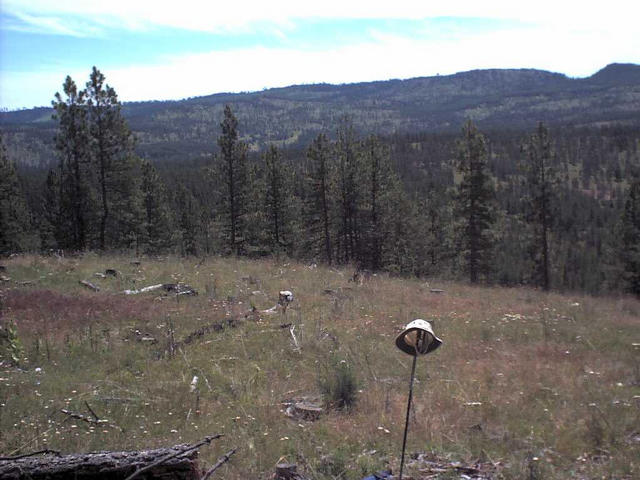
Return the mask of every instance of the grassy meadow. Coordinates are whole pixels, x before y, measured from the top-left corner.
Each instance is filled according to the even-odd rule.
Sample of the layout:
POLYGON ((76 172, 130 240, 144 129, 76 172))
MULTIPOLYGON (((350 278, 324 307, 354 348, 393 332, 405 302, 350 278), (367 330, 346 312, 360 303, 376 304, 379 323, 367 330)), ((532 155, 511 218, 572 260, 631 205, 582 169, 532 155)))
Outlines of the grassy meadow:
MULTIPOLYGON (((397 350, 393 340, 403 325, 415 318, 429 319, 444 343, 440 350, 418 360, 408 444, 409 453, 423 453, 434 461, 493 464, 494 478, 531 479, 631 479, 640 476, 640 301, 632 298, 550 294, 527 288, 474 287, 460 284, 376 275, 363 284, 349 282, 352 270, 268 260, 252 261, 232 258, 188 259, 144 259, 136 266, 129 257, 87 255, 76 258, 17 256, 4 261, 3 322, 15 321, 21 350, 18 368, 10 364, 5 343, 0 349, 4 356, 0 369, 0 456, 13 455, 48 448, 68 452, 139 449, 194 442, 209 434, 224 433, 224 437, 199 450, 203 465, 212 465, 223 453, 237 446, 236 456, 213 476, 227 479, 268 478, 281 458, 297 464, 307 477, 357 479, 388 466, 398 470, 412 357, 397 350), (284 403, 293 399, 316 398, 326 391, 355 393, 357 401, 348 409, 329 408, 316 422, 287 417, 284 403), (162 290, 125 296, 122 291, 162 283, 184 282, 198 290, 198 297, 163 295, 162 290), (270 315, 246 314, 254 305, 259 311, 273 306, 282 290, 292 290, 296 298, 287 311, 270 315), (91 417, 90 408, 104 422, 93 424, 64 415, 61 408, 91 417), (189 337, 191 333, 218 321, 224 328, 189 337), (109 267, 118 271, 118 277, 95 277, 109 267), (101 287, 97 293, 78 284, 83 279, 101 287), (299 349, 295 348, 287 323, 292 323, 299 349)), ((461 478, 452 469, 434 476, 415 461, 405 471, 414 478, 461 478)))

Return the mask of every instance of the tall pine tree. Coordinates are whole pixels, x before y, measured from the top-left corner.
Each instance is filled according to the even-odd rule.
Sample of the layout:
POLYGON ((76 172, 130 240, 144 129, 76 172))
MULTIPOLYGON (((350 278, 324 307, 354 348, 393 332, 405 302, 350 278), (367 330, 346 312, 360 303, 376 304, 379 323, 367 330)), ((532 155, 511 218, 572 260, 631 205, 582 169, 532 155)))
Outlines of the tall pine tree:
POLYGON ((548 292, 551 284, 550 249, 550 238, 554 220, 553 209, 555 198, 554 191, 556 187, 557 178, 554 166, 555 156, 547 128, 540 121, 535 132, 522 147, 523 159, 521 166, 524 173, 526 194, 525 201, 525 219, 533 229, 533 237, 530 248, 534 265, 534 282, 548 292))
POLYGON ((305 222, 307 230, 307 251, 320 258, 329 264, 333 262, 333 252, 331 220, 331 201, 332 155, 331 146, 325 134, 321 133, 316 137, 308 148, 307 153, 308 167, 307 180, 309 192, 305 206, 305 222))
POLYGON ((55 110, 54 118, 58 120, 58 131, 55 137, 55 144, 59 159, 59 165, 55 183, 50 176, 49 186, 57 185, 59 189, 57 197, 57 218, 53 219, 55 227, 55 236, 59 247, 82 251, 88 247, 93 209, 93 200, 91 179, 92 173, 91 165, 90 136, 86 105, 86 96, 84 90, 79 90, 71 77, 67 76, 63 85, 64 99, 60 93, 56 93, 52 104, 55 110))
POLYGON ((291 199, 288 170, 283 162, 281 153, 275 145, 270 145, 267 151, 264 155, 265 167, 265 204, 268 221, 269 240, 272 252, 278 252, 284 249, 288 250, 290 246, 290 241, 289 243, 291 214, 294 208, 291 199))
POLYGON ((493 209, 494 197, 494 187, 488 168, 487 148, 485 139, 469 119, 465 124, 462 131, 462 137, 458 140, 457 148, 458 172, 463 176, 457 187, 457 208, 460 221, 460 234, 461 248, 464 258, 466 270, 472 283, 476 283, 483 277, 487 277, 491 270, 492 249, 493 245, 492 228, 494 221, 493 209))
POLYGON ((627 194, 622 217, 622 250, 621 255, 624 269, 623 276, 628 291, 633 294, 640 297, 640 175, 635 175, 630 186, 627 194))
POLYGON ((0 255, 6 255, 15 252, 19 252, 28 249, 29 216, 13 162, 9 159, 1 135, 0 137, 0 255))
POLYGON ((246 213, 247 183, 247 146, 238 139, 238 122, 229 105, 224 107, 224 118, 220 125, 222 132, 217 141, 220 151, 218 161, 220 180, 224 183, 223 206, 223 212, 226 219, 225 224, 226 240, 229 250, 237 255, 243 254, 245 235, 245 227, 244 217, 246 213))
POLYGON ((361 260, 361 235, 359 217, 359 209, 361 186, 359 175, 360 171, 360 158, 358 150, 358 144, 351 120, 345 117, 340 122, 338 129, 334 152, 336 156, 336 184, 338 191, 339 228, 338 241, 340 260, 344 263, 361 260))
POLYGON ((99 226, 99 247, 102 251, 109 247, 127 247, 130 240, 140 234, 135 229, 137 222, 131 220, 141 216, 141 207, 134 197, 139 189, 135 179, 135 171, 139 166, 139 161, 133 154, 133 136, 121 112, 121 106, 115 90, 105 83, 105 76, 94 66, 86 86, 87 108, 91 140, 91 150, 97 171, 98 189, 101 207, 99 226))
POLYGON ((173 241, 172 237, 173 233, 171 213, 164 185, 152 163, 146 159, 141 162, 142 172, 142 182, 141 186, 142 190, 144 209, 144 251, 149 254, 159 254, 164 253, 170 250, 173 241))
POLYGON ((362 144, 362 165, 363 169, 362 188, 365 194, 362 202, 365 206, 361 222, 364 226, 362 228, 365 239, 361 255, 364 265, 374 270, 378 270, 382 267, 383 259, 383 246, 385 238, 385 221, 390 219, 388 213, 394 216, 400 214, 398 211, 388 212, 388 208, 392 202, 390 192, 398 187, 398 179, 391 166, 388 148, 380 142, 379 138, 371 135, 362 144))

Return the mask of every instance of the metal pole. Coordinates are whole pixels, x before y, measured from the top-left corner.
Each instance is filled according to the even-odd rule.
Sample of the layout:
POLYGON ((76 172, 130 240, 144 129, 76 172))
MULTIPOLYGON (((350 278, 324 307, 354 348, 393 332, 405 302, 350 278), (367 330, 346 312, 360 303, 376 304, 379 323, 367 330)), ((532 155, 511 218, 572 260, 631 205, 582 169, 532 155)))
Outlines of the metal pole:
POLYGON ((409 392, 404 433, 403 440, 401 460, 399 478, 399 480, 402 480, 404 461, 407 436, 409 420, 412 398, 412 391, 413 387, 416 364, 417 356, 417 352, 413 359, 409 392))

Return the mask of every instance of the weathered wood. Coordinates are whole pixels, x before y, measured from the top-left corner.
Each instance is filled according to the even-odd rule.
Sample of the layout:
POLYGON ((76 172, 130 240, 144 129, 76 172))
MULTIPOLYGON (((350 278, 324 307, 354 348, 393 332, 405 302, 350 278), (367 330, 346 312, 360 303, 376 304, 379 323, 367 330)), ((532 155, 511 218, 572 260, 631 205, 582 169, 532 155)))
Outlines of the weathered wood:
POLYGON ((77 419, 88 423, 97 424, 101 424, 108 423, 108 420, 101 420, 97 418, 91 418, 85 415, 64 409, 59 409, 62 413, 69 416, 69 417, 77 419))
POLYGON ((60 452, 56 450, 46 449, 33 452, 14 456, 6 457, 0 457, 0 461, 4 461, 17 460, 23 458, 31 457, 33 456, 45 454, 52 454, 57 456, 61 456, 60 452))
POLYGON ((169 461, 180 456, 180 458, 190 452, 194 452, 202 446, 206 444, 210 444, 212 440, 219 438, 223 435, 221 434, 214 435, 205 437, 202 441, 175 452, 162 457, 152 463, 137 470, 124 480, 132 480, 145 472, 150 471, 154 468, 160 465, 165 465, 169 461))
POLYGON ((141 293, 145 293, 151 291, 163 288, 163 284, 156 284, 158 285, 153 285, 142 288, 139 290, 136 289, 132 290, 126 290, 123 292, 127 295, 132 295, 141 293))
POLYGON ((286 407, 285 414, 289 417, 297 420, 314 421, 318 420, 325 410, 320 405, 304 402, 293 402, 286 407))
POLYGON ((176 455, 144 472, 140 478, 147 480, 196 480, 200 478, 197 460, 197 450, 183 454, 191 445, 180 445, 172 447, 141 451, 125 452, 102 452, 66 455, 61 456, 27 457, 14 460, 0 460, 0 477, 4 480, 20 480, 24 479, 39 480, 64 480, 68 479, 83 480, 120 480, 172 454, 176 455))
POLYGON ((276 480, 292 480, 298 478, 297 471, 297 465, 295 464, 284 463, 280 463, 276 465, 276 480))
POLYGON ((201 480, 207 480, 211 477, 213 473, 225 463, 230 460, 231 456, 236 453, 236 448, 234 448, 221 457, 213 467, 205 473, 201 480))
POLYGON ((87 281, 81 280, 78 282, 83 286, 96 292, 100 290, 101 289, 97 286, 87 281))
POLYGON ((198 292, 192 287, 188 285, 180 283, 175 284, 173 283, 169 283, 165 284, 160 284, 148 286, 140 289, 126 290, 123 292, 127 295, 132 295, 149 292, 160 289, 164 290, 168 293, 174 293, 179 296, 186 295, 191 295, 193 296, 198 295, 198 292))
POLYGON ((182 283, 173 284, 172 282, 168 284, 163 284, 163 289, 169 293, 174 293, 177 295, 198 295, 198 292, 192 287, 186 284, 182 283))

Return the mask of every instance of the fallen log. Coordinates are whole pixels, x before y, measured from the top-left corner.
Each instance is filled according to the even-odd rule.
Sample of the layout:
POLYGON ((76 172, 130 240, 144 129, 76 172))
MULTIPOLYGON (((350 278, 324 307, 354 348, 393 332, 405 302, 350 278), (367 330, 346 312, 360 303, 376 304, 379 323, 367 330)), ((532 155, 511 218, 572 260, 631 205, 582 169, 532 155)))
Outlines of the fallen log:
POLYGON ((169 293, 174 293, 177 295, 198 295, 198 293, 195 289, 188 285, 183 283, 178 283, 176 284, 170 283, 168 284, 163 284, 163 289, 169 293))
POLYGON ((140 289, 126 290, 123 293, 127 295, 134 295, 148 292, 156 290, 162 289, 168 293, 175 293, 177 296, 188 295, 194 296, 199 294, 195 289, 188 285, 180 283, 175 284, 171 283, 167 284, 160 284, 144 287, 140 289))
POLYGON ((145 468, 171 455, 176 455, 151 467, 140 478, 147 480, 198 480, 200 477, 197 459, 197 450, 184 453, 191 445, 179 445, 172 447, 141 451, 123 452, 102 452, 56 456, 48 455, 37 457, 32 456, 11 460, 0 460, 0 477, 4 480, 19 480, 27 478, 33 480, 63 480, 71 478, 78 480, 94 480, 123 479, 133 475, 145 468))
POLYGON ((56 450, 46 449, 41 450, 25 454, 7 457, 0 457, 0 461, 18 460, 19 459, 38 455, 47 454, 52 454, 57 456, 61 456, 60 452, 56 450))
POLYGON ((96 292, 100 290, 101 289, 97 286, 87 281, 81 280, 78 282, 83 286, 96 292))
MULTIPOLYGON (((168 454, 141 468, 139 468, 124 480, 132 480, 140 475, 144 472, 147 472, 158 466, 167 464, 168 461, 178 457, 182 457, 188 453, 195 452, 202 446, 205 444, 210 444, 212 440, 219 438, 223 435, 217 434, 213 436, 208 436, 196 444, 186 446, 186 448, 178 449, 178 452, 173 452, 168 454)), ((197 471, 197 468, 193 469, 197 471)), ((148 475, 146 475, 147 479, 148 475)))
POLYGON ((153 285, 142 288, 138 290, 136 289, 130 290, 128 289, 124 291, 124 294, 129 295, 133 295, 141 293, 145 293, 151 291, 152 291, 163 288, 163 284, 156 284, 158 285, 153 285))

